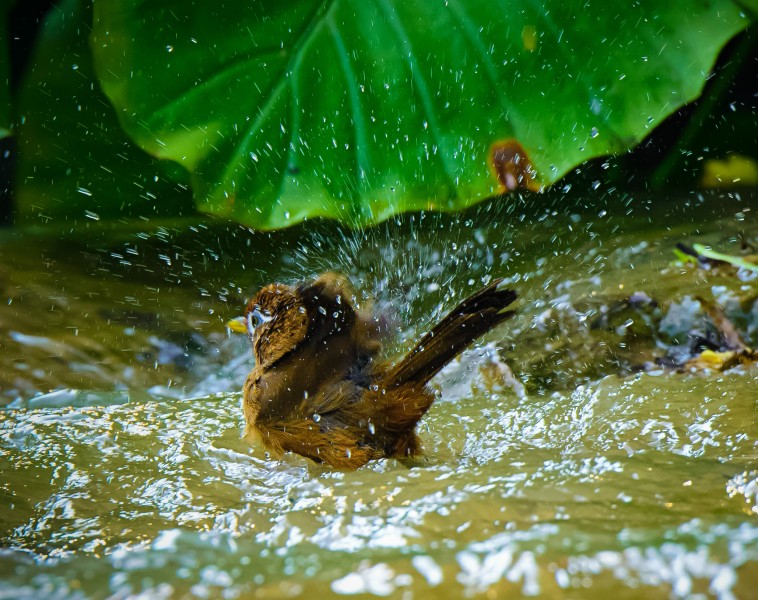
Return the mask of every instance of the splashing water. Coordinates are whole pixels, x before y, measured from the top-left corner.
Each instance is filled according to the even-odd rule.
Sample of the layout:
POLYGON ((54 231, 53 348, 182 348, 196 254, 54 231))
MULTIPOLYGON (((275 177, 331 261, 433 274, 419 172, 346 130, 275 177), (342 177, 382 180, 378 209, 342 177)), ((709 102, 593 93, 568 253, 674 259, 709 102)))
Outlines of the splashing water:
MULTIPOLYGON (((323 224, 270 235, 192 223, 186 227, 97 234, 67 257, 51 240, 39 240, 37 254, 8 242, 1 267, 8 299, 0 315, 4 343, 0 422, 1 594, 11 597, 282 597, 345 595, 464 597, 476 595, 562 597, 748 597, 758 583, 758 473, 756 469, 758 370, 749 364, 721 373, 682 373, 656 369, 629 374, 663 343, 664 332, 644 321, 654 313, 614 313, 617 297, 641 290, 661 302, 710 293, 740 295, 744 281, 714 274, 703 292, 703 273, 671 267, 672 233, 641 229, 638 220, 606 219, 595 206, 580 215, 515 203, 503 209, 491 204, 463 215, 414 215, 361 232, 323 224), (291 281, 336 268, 352 276, 362 300, 392 315, 400 331, 387 352, 398 354, 450 306, 493 277, 504 276, 522 294, 518 317, 446 368, 434 382, 440 397, 419 428, 426 454, 411 467, 386 459, 351 473, 331 471, 293 455, 275 461, 241 439, 240 387, 251 365, 246 339, 227 338, 222 324, 240 310, 249 291, 273 279, 291 281)), ((729 235, 730 215, 708 226, 690 225, 715 240, 729 235)))

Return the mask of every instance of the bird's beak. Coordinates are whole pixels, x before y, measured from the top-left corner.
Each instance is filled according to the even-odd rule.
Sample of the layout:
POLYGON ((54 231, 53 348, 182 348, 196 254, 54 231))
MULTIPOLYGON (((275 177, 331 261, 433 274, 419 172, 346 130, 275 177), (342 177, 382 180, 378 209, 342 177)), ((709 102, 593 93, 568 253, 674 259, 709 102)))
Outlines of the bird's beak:
POLYGON ((230 330, 236 333, 248 334, 247 320, 244 316, 240 316, 231 320, 226 323, 226 327, 230 330))

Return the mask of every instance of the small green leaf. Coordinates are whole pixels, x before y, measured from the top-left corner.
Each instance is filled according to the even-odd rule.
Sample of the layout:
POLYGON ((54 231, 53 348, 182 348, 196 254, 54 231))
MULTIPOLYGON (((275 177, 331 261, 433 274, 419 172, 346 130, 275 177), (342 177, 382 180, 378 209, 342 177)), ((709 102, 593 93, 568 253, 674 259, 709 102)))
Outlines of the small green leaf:
POLYGON ((678 248, 674 248, 673 252, 677 260, 685 264, 697 264, 697 257, 690 254, 684 252, 678 248))
POLYGON ((724 262, 732 265, 736 267, 751 271, 758 272, 758 264, 750 262, 741 257, 724 254, 713 250, 701 244, 695 243, 692 247, 699 255, 710 259, 724 262))
POLYGON ((525 149, 539 183, 549 184, 586 159, 631 148, 666 116, 698 95, 721 46, 750 21, 736 0, 643 0, 633 3, 600 1, 449 0, 443 3, 424 0, 187 2, 183 0, 105 0, 96 3, 92 43, 97 73, 128 134, 153 156, 172 159, 190 171, 198 207, 262 228, 282 227, 315 215, 333 217, 360 226, 408 209, 460 209, 500 191, 491 155, 492 143, 513 138, 525 149))

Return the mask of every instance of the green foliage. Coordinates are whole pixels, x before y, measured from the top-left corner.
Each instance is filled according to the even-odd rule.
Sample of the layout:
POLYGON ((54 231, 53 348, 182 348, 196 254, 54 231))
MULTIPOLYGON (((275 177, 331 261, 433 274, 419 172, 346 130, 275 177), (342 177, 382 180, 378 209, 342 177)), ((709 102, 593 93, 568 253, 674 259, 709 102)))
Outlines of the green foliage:
POLYGON ((701 244, 696 243, 692 245, 693 254, 683 252, 680 248, 676 248, 674 252, 678 259, 684 262, 693 263, 697 264, 701 257, 719 263, 725 263, 749 271, 758 272, 758 265, 743 257, 725 254, 711 249, 701 244))
POLYGON ((151 156, 167 160, 189 173, 197 208, 261 228, 281 227, 315 216, 333 217, 355 225, 371 223, 408 209, 461 209, 501 191, 490 158, 492 143, 513 138, 525 148, 540 184, 548 185, 591 157, 628 150, 680 106, 698 96, 721 46, 750 22, 737 0, 676 0, 666 3, 643 0, 634 4, 548 0, 537 2, 458 0, 430 3, 422 0, 235 2, 160 0, 101 0, 95 3, 90 48, 84 46, 87 14, 83 1, 68 0, 60 11, 74 18, 51 13, 19 104, 26 119, 20 137, 19 209, 22 216, 79 216, 84 209, 101 214, 144 214, 176 210, 175 191, 165 179, 166 163, 150 160, 122 137, 124 133, 151 156), (102 101, 100 85, 116 112, 102 101))
MULTIPOLYGON (((10 75, 9 40, 4 34, 0 39, 0 139, 11 134, 11 114, 10 91, 10 75)), ((7 2, 5 6, 0 7, 0 32, 7 31, 6 20, 7 22, 7 13, 15 2, 7 2)))
POLYGON ((174 164, 162 164, 131 143, 121 128, 111 106, 100 90, 92 66, 88 40, 91 18, 90 3, 77 0, 63 0, 48 16, 40 32, 40 39, 18 95, 18 116, 19 160, 16 189, 17 221, 21 223, 75 222, 109 217, 130 216, 151 217, 191 210, 189 191, 176 186, 183 176, 174 164))

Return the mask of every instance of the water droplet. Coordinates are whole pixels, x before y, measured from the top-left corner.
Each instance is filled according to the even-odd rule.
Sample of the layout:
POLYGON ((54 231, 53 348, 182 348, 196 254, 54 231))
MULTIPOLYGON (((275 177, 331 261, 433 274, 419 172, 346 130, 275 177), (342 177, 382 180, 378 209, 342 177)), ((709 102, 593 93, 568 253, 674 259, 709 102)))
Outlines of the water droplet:
POLYGON ((169 45, 166 46, 166 51, 170 53, 173 52, 174 49, 173 46, 169 45))
POLYGON ((314 422, 318 423, 319 422, 321 421, 321 415, 317 413, 314 413, 312 417, 314 422))
POLYGON ((592 127, 590 134, 592 138, 597 138, 599 134, 599 132, 597 128, 596 127, 592 127))
POLYGON ((370 420, 368 423, 368 427, 369 433, 373 435, 376 432, 374 422, 373 424, 370 420))

